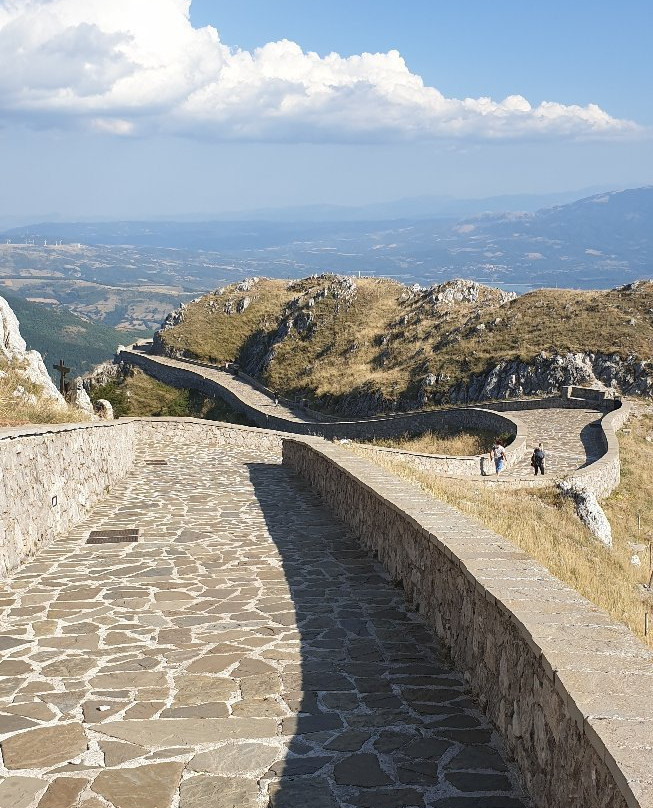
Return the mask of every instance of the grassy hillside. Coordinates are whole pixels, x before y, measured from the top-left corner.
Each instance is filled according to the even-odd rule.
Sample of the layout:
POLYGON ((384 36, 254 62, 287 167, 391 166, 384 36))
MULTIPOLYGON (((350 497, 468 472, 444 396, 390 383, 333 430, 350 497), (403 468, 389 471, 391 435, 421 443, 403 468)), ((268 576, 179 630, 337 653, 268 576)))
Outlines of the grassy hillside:
POLYGON ((89 414, 67 405, 61 405, 51 399, 45 398, 42 394, 42 388, 28 379, 23 373, 24 365, 15 360, 9 361, 0 351, 0 427, 4 427, 31 424, 77 422, 89 420, 89 414), (17 395, 18 390, 23 395, 17 395))
POLYGON ((409 288, 391 280, 367 278, 353 279, 324 275, 293 282, 261 279, 245 292, 235 285, 206 296, 186 309, 184 323, 162 332, 160 343, 166 353, 181 352, 205 361, 237 360, 248 371, 285 394, 307 396, 314 404, 327 407, 366 395, 374 397, 388 407, 414 404, 419 398, 426 376, 430 376, 429 392, 434 402, 458 381, 493 368, 501 359, 519 359, 529 362, 542 353, 591 352, 650 360, 653 355, 653 282, 640 282, 631 288, 609 291, 538 290, 509 301, 499 290, 458 281, 425 290, 409 288))
POLYGON ((180 390, 164 384, 152 378, 135 367, 125 376, 101 386, 94 387, 91 392, 91 398, 94 402, 100 399, 108 399, 112 404, 115 417, 131 416, 136 417, 166 416, 175 417, 192 417, 248 425, 252 425, 245 417, 231 409, 222 401, 204 396, 196 391, 180 390))
POLYGON ((142 331, 119 331, 109 326, 80 318, 63 309, 26 301, 13 295, 8 295, 3 290, 2 295, 6 299, 20 321, 21 334, 27 343, 28 348, 37 350, 44 358, 48 370, 53 378, 58 382, 58 376, 52 369, 52 365, 62 358, 72 370, 73 375, 78 375, 111 358, 119 344, 127 344, 144 336, 142 331))
POLYGON ((653 633, 644 638, 644 612, 652 609, 653 599, 650 595, 642 600, 650 577, 648 544, 653 528, 653 501, 650 495, 650 469, 653 462, 653 416, 645 415, 629 421, 628 429, 620 432, 622 483, 602 504, 611 523, 613 534, 613 549, 606 548, 595 540, 575 515, 571 502, 554 489, 528 490, 501 490, 470 481, 464 483, 416 471, 399 460, 386 457, 368 458, 415 483, 439 499, 452 505, 507 538, 545 566, 555 575, 624 624, 642 639, 653 645, 653 633), (631 558, 638 552, 639 565, 632 565, 631 558))

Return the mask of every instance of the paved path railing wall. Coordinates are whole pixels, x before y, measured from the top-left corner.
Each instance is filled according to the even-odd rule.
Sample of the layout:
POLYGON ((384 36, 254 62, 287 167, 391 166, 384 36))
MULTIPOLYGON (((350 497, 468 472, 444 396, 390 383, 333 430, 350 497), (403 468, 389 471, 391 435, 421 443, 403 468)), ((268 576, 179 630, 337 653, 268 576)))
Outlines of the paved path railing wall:
POLYGON ((595 462, 566 477, 573 485, 587 489, 594 493, 597 498, 601 499, 606 497, 616 489, 620 483, 621 469, 619 447, 617 432, 625 423, 632 412, 632 406, 624 401, 619 409, 606 413, 601 420, 601 436, 604 449, 604 454, 595 462))
POLYGON ((37 427, 22 427, 0 430, 0 576, 5 575, 57 535, 66 532, 70 527, 84 518, 112 484, 126 475, 133 462, 134 425, 126 421, 104 424, 45 425, 37 427))
POLYGON ((547 570, 502 538, 363 459, 355 458, 334 445, 289 439, 284 442, 284 463, 301 475, 385 566, 393 578, 403 585, 407 597, 447 643, 454 659, 505 739, 527 780, 527 786, 538 808, 650 808, 653 804, 653 714, 649 706, 653 679, 653 654, 621 625, 549 574, 547 570))
MULTIPOLYGON (((563 396, 517 401, 494 402, 491 410, 479 407, 447 408, 352 421, 317 422, 294 416, 290 418, 275 413, 277 408, 270 407, 265 393, 266 412, 256 400, 257 392, 250 401, 230 387, 231 377, 227 374, 199 365, 125 349, 118 356, 119 360, 138 366, 154 377, 173 386, 196 389, 210 396, 218 396, 259 426, 296 434, 317 435, 330 439, 346 439, 367 440, 374 437, 395 437, 405 433, 447 429, 478 429, 515 436, 509 447, 510 462, 517 462, 532 449, 526 428, 512 411, 509 416, 502 414, 503 410, 557 408, 601 408, 606 412, 601 422, 605 454, 597 461, 565 478, 591 491, 599 498, 607 497, 618 485, 620 480, 620 460, 616 432, 630 415, 631 407, 627 403, 606 398, 603 392, 581 387, 565 388, 563 396)), ((435 474, 478 477, 483 467, 483 457, 455 457, 432 455, 369 446, 362 451, 400 459, 418 470, 435 474)), ((486 480, 490 484, 508 488, 539 487, 551 484, 551 480, 522 480, 503 478, 497 481, 490 476, 486 480)))
POLYGON ((32 427, 0 430, 0 466, 2 470, 2 511, 0 515, 0 559, 5 573, 85 517, 111 486, 147 457, 136 456, 136 440, 145 431, 168 447, 176 442, 257 447, 279 454, 283 443, 284 462, 304 477, 323 496, 336 516, 349 525, 404 586, 408 598, 437 630, 516 757, 540 808, 650 808, 653 804, 651 686, 653 682, 653 655, 624 628, 563 584, 505 540, 374 465, 318 438, 296 438, 280 433, 192 419, 127 419, 113 423, 32 427))

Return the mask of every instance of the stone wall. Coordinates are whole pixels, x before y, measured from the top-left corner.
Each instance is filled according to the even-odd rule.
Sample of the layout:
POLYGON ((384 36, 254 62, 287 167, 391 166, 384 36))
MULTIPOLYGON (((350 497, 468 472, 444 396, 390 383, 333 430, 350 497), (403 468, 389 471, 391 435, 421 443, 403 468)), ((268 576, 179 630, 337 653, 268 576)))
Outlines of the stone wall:
POLYGON ((197 443, 203 446, 218 446, 244 447, 268 453, 277 454, 281 459, 282 442, 289 434, 275 431, 190 418, 174 418, 151 418, 129 419, 138 424, 139 435, 145 437, 154 433, 159 441, 168 445, 178 443, 184 444, 197 443))
POLYGON ((444 408, 440 410, 413 412, 353 421, 332 420, 318 421, 288 418, 273 412, 264 412, 258 407, 254 397, 250 400, 230 389, 232 375, 198 364, 193 364, 125 349, 117 355, 117 360, 139 367, 158 380, 175 387, 186 389, 194 389, 208 396, 220 398, 258 426, 294 434, 319 435, 328 439, 353 439, 364 440, 376 437, 394 437, 409 432, 422 432, 427 430, 456 429, 480 429, 495 433, 514 436, 511 449, 516 460, 527 450, 525 430, 514 417, 481 408, 444 408))
POLYGON ((245 446, 280 454, 284 434, 195 419, 124 419, 104 424, 78 424, 0 429, 0 578, 5 576, 55 538, 83 519, 112 486, 126 475, 134 462, 138 437, 148 431, 155 431, 158 439, 164 444, 197 442, 203 445, 245 446))
POLYGON ((653 715, 650 710, 653 654, 626 629, 561 582, 509 542, 369 462, 323 442, 290 439, 283 443, 284 463, 308 481, 337 516, 351 528, 405 590, 406 596, 447 644, 455 662, 502 735, 525 776, 526 784, 537 808, 650 808, 653 804, 653 715))
POLYGON ((0 430, 0 575, 4 576, 44 545, 82 519, 114 483, 125 475, 132 464, 135 428, 129 421, 105 424, 87 424, 13 428, 0 430))
POLYGON ((598 499, 605 498, 617 488, 620 482, 620 459, 617 432, 625 423, 632 412, 632 406, 624 401, 619 408, 605 414, 601 420, 601 433, 604 452, 599 459, 585 468, 580 469, 564 478, 576 488, 585 488, 595 494, 598 499))

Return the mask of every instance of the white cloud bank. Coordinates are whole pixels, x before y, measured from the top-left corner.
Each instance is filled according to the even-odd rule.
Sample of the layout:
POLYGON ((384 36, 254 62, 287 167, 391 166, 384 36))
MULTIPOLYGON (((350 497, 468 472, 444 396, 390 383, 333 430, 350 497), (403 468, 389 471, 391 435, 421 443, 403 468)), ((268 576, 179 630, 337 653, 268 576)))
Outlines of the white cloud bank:
POLYGON ((193 28, 189 16, 190 0, 0 0, 0 123, 20 122, 39 127, 81 125, 117 135, 161 132, 216 139, 296 141, 356 141, 442 138, 601 137, 637 132, 637 124, 612 117, 595 105, 582 106, 545 102, 534 108, 521 95, 512 95, 498 102, 488 98, 448 99, 409 70, 398 51, 342 57, 334 52, 323 58, 287 40, 270 43, 252 53, 232 49, 222 43, 215 27, 193 28))

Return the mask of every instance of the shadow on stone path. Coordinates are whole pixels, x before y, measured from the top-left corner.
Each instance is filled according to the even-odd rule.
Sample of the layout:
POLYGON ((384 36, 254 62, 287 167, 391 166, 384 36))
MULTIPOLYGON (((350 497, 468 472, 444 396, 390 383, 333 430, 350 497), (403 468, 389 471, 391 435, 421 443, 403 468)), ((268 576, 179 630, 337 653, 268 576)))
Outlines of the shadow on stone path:
POLYGON ((523 805, 514 774, 503 761, 494 732, 467 695, 461 675, 452 669, 437 641, 416 615, 406 610, 402 591, 393 586, 380 566, 342 529, 304 486, 280 466, 252 464, 249 473, 271 537, 279 550, 294 606, 301 643, 301 689, 285 691, 283 698, 298 714, 284 723, 284 734, 292 728, 288 757, 273 773, 282 777, 271 785, 271 807, 286 808, 353 806, 357 808, 403 808, 429 806, 436 808, 509 808, 523 805))

